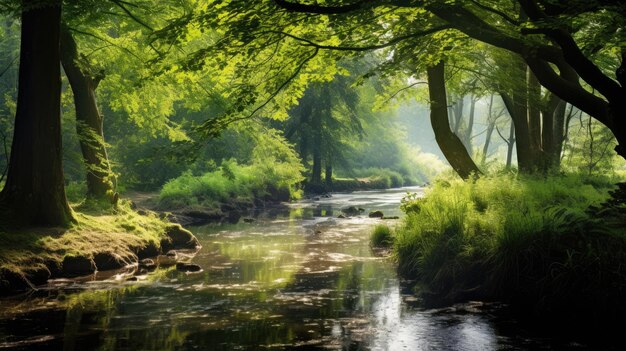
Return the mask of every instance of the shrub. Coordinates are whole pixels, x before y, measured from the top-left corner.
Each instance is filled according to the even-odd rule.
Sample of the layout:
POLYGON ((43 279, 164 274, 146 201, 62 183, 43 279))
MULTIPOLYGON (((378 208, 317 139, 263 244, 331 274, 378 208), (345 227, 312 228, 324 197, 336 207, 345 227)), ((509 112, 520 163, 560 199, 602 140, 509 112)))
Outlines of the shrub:
POLYGON ((302 192, 299 187, 304 169, 294 150, 282 142, 269 143, 258 143, 254 149, 251 164, 247 165, 240 165, 234 160, 224 161, 219 169, 196 176, 189 171, 165 184, 160 192, 159 205, 163 208, 172 208, 197 205, 211 207, 220 202, 225 202, 235 198, 250 200, 257 199, 275 201, 286 201, 299 198, 302 192))

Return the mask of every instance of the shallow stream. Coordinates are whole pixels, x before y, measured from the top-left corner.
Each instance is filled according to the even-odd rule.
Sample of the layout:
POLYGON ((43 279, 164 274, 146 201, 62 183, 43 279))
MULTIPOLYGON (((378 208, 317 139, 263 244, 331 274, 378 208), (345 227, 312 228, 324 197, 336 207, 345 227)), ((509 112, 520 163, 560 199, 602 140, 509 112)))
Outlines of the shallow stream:
POLYGON ((213 225, 190 228, 197 236, 203 247, 191 260, 204 269, 199 273, 180 273, 173 267, 161 269, 130 282, 125 274, 109 274, 108 279, 57 280, 35 293, 0 300, 0 349, 33 350, 260 350, 302 349, 345 350, 454 350, 583 349, 583 345, 554 338, 537 336, 499 313, 500 307, 475 302, 441 309, 424 309, 412 293, 411 285, 398 279, 392 259, 373 253, 367 240, 373 226, 382 220, 367 218, 367 212, 380 209, 387 216, 400 216, 399 203, 407 191, 421 193, 420 187, 383 191, 357 192, 291 204, 286 208, 262 212, 254 222, 231 225, 213 225), (337 219, 341 209, 349 206, 365 208, 365 216, 337 219))

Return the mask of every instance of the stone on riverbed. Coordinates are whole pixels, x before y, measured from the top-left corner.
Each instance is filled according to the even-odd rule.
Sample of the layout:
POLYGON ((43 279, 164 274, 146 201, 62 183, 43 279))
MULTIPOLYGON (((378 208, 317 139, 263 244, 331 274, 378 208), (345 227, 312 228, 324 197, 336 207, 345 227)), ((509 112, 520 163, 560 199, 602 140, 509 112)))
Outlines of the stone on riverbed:
POLYGON ((365 210, 355 207, 356 206, 351 206, 346 208, 341 209, 341 212, 346 216, 354 216, 358 215, 365 210))
POLYGON ((140 261, 138 265, 138 268, 148 270, 146 271, 151 271, 156 269, 157 267, 156 263, 151 259, 144 259, 140 261))
POLYGON ((384 216, 383 212, 379 210, 377 210, 369 213, 369 217, 372 218, 383 218, 384 216))
POLYGON ((161 240, 161 248, 164 252, 172 249, 194 249, 200 246, 199 242, 191 232, 185 229, 179 224, 171 224, 166 227, 165 232, 166 238, 161 240))
POLYGON ((199 272, 203 269, 199 266, 200 265, 194 264, 180 262, 176 264, 176 268, 178 271, 185 272, 199 272))

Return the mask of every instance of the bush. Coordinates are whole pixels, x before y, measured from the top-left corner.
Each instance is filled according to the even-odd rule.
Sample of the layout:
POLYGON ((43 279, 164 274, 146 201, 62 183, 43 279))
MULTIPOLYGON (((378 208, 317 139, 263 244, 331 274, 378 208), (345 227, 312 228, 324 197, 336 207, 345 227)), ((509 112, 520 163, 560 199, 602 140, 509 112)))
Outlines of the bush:
POLYGON ((169 181, 163 187, 160 194, 159 205, 163 208, 172 208, 190 206, 200 206, 213 207, 220 202, 227 202, 232 199, 275 201, 286 201, 299 198, 302 192, 299 187, 304 169, 295 151, 282 140, 260 143, 254 148, 251 164, 247 165, 240 165, 234 160, 224 161, 219 169, 195 177, 189 170, 179 177, 169 181))
POLYGON ((393 237, 391 229, 386 225, 383 224, 375 226, 375 227, 370 237, 370 242, 371 246, 378 247, 385 247, 393 245, 393 237))
POLYGON ((608 198, 608 181, 601 179, 592 179, 576 174, 543 178, 524 177, 509 175, 487 176, 471 181, 438 180, 423 198, 410 198, 404 201, 402 206, 407 215, 401 227, 397 229, 394 250, 402 276, 418 280, 424 296, 432 301, 449 303, 474 298, 500 299, 529 307, 534 311, 585 315, 623 313, 626 307, 619 297, 626 291, 626 235, 621 221, 615 226, 605 218, 598 218, 603 211, 589 208, 598 205, 608 198))

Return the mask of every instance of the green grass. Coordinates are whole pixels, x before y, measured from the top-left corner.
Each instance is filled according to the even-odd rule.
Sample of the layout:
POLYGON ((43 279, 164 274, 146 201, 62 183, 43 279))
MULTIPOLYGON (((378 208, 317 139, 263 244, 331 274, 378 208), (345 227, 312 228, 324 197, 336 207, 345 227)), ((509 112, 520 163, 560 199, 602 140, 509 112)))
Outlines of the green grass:
POLYGON ((608 198, 611 179, 598 177, 590 178, 575 174, 538 178, 509 175, 483 176, 476 180, 465 182, 439 178, 423 199, 409 199, 402 204, 407 215, 402 225, 397 230, 394 249, 401 275, 417 280, 424 296, 437 303, 447 303, 474 298, 505 300, 541 313, 569 313, 580 316, 615 314, 626 310, 626 305, 619 296, 626 293, 626 236, 623 219, 624 207, 610 211, 596 207, 608 198))
POLYGON ((214 207, 221 202, 227 202, 233 199, 242 199, 251 201, 257 199, 275 201, 286 201, 299 198, 301 194, 298 185, 302 179, 300 167, 293 167, 286 163, 266 164, 240 165, 233 161, 223 163, 219 170, 208 172, 200 176, 195 176, 188 172, 170 181, 164 185, 160 193, 159 204, 160 208, 174 208, 192 206, 214 207))
POLYGON ((381 224, 380 225, 376 225, 370 237, 370 244, 374 247, 385 247, 393 245, 393 236, 392 231, 387 225, 381 224))

